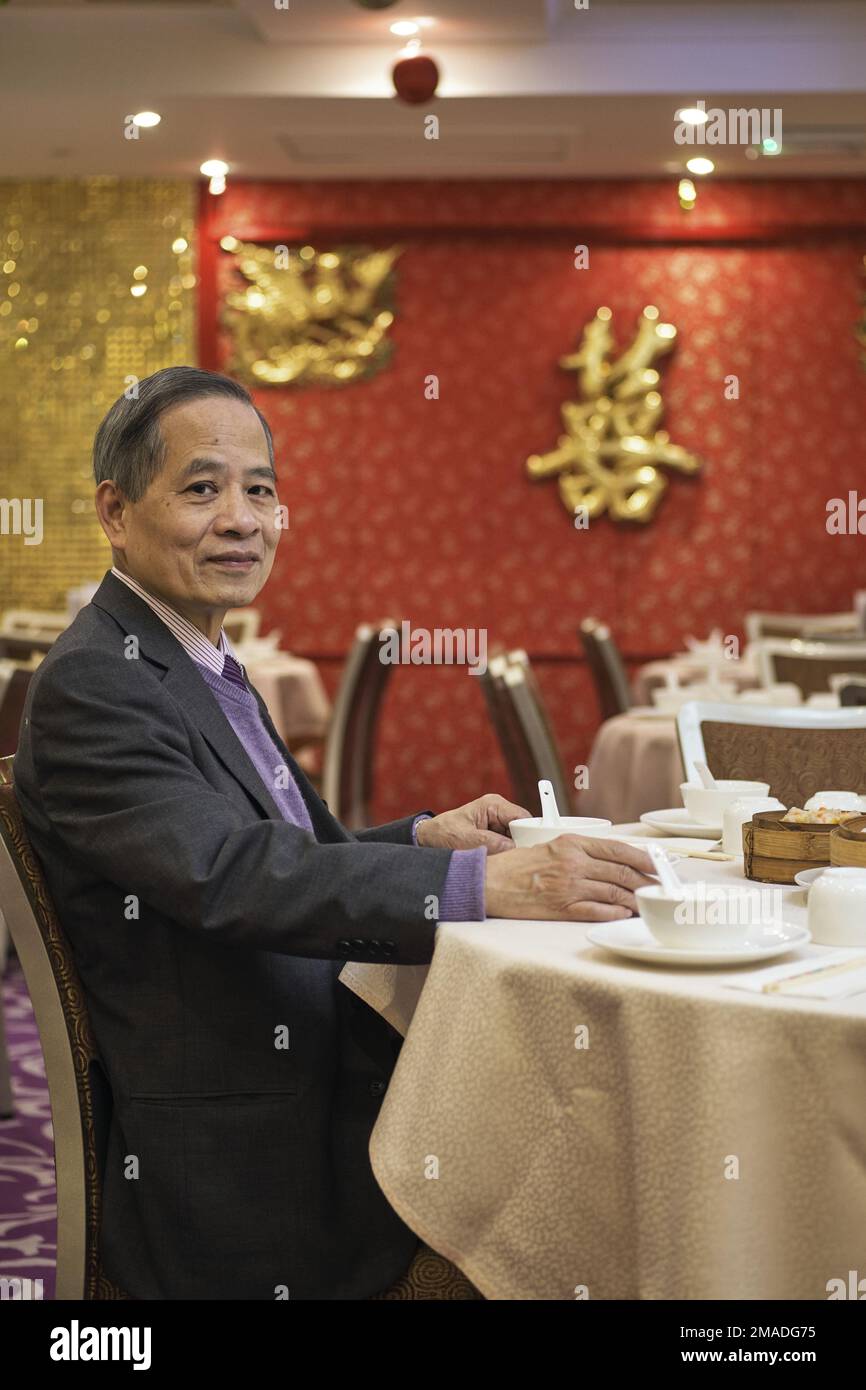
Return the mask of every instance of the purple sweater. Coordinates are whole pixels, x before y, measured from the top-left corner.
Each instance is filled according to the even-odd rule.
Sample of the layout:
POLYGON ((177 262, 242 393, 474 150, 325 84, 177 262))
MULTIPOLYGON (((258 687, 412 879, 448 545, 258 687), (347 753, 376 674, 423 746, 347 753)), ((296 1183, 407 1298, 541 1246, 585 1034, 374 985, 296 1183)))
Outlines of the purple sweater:
MULTIPOLYGON (((304 799, 281 753, 265 727, 254 695, 197 662, 197 668, 210 688, 243 747, 285 820, 313 834, 313 827, 304 799)), ((482 848, 453 852, 439 906, 439 921, 465 921, 484 920, 485 914, 484 884, 486 851, 482 848)), ((412 828, 413 840, 418 820, 424 817, 417 817, 412 828)))

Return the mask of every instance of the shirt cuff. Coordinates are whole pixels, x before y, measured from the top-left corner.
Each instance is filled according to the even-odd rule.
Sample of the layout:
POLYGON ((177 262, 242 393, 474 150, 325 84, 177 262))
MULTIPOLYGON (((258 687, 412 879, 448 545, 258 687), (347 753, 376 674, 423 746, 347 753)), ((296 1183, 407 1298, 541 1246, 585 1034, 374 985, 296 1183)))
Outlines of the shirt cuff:
POLYGON ((426 813, 421 813, 414 818, 411 828, 411 833, 412 843, 417 845, 417 828, 420 822, 424 820, 433 818, 431 814, 424 812, 426 813))
POLYGON ((485 899, 485 868, 487 852, 484 846, 469 850, 453 851, 440 899, 438 921, 480 921, 486 918, 485 899))

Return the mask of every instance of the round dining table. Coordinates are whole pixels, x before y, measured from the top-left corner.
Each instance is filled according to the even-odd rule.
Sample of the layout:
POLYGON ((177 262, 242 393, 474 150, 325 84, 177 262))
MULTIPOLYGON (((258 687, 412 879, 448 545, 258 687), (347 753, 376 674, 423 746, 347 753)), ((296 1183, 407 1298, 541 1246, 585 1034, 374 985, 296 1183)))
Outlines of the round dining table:
MULTIPOLYGON (((369 1146, 374 1175, 391 1205, 417 1235, 456 1264, 488 1299, 606 1299, 827 1299, 830 1282, 866 1267, 866 992, 827 1000, 732 988, 766 965, 679 968, 625 960, 590 942, 588 923, 494 920, 439 925, 430 966, 345 965, 341 978, 406 1036, 369 1146)), ((688 858, 677 865, 684 880, 743 884, 742 860, 719 862, 688 858)), ((760 894, 780 893, 785 922, 806 923, 805 893, 798 889, 753 886, 760 894)), ((827 960, 829 948, 809 943, 781 958, 827 960)), ((629 824, 616 832, 644 837, 647 828, 629 824)))
POLYGON ((679 786, 686 780, 680 755, 675 717, 652 710, 635 710, 610 717, 601 724, 595 736, 587 768, 585 788, 579 791, 576 798, 577 815, 606 818, 615 824, 636 821, 644 812, 677 807, 683 804, 679 786))

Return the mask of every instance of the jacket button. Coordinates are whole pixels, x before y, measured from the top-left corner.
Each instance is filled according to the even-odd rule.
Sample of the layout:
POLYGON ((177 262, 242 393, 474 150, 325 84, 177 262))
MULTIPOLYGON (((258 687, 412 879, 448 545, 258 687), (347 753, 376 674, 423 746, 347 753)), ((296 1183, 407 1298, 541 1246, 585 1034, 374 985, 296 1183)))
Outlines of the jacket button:
POLYGON ((351 949, 351 943, 346 939, 337 941, 337 950, 343 954, 347 954, 351 949))
POLYGON ((380 943, 382 952, 387 955, 391 955, 395 953, 397 949, 396 943, 391 940, 386 940, 380 943))
POLYGON ((384 1094, 387 1089, 387 1083, 383 1081, 373 1081, 370 1085, 369 1089, 371 1096, 378 1097, 384 1094))
POLYGON ((360 951, 367 952, 370 943, 364 939, 353 939, 351 942, 351 947, 360 952, 360 951))

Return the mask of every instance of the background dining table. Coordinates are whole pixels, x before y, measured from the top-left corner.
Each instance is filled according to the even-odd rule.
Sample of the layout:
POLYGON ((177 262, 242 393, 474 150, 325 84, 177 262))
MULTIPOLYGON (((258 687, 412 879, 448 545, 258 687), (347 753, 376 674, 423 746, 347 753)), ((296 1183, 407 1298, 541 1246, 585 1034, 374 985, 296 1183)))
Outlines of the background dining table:
POLYGON ((264 651, 257 645, 235 644, 235 650, 252 683, 262 696, 278 734, 290 747, 304 741, 324 738, 330 717, 331 705, 318 670, 313 662, 284 651, 264 651))
MULTIPOLYGON (((489 1299, 826 1299, 828 1281, 866 1268, 866 993, 829 1000, 744 992, 728 984, 761 966, 683 969, 626 961, 589 942, 586 923, 489 921, 439 925, 431 966, 345 965, 341 978, 407 1036, 369 1144, 374 1174, 390 1203, 417 1235, 454 1262, 489 1299)), ((743 884, 741 863, 687 859, 678 865, 684 879, 743 884)), ((785 921, 805 923, 805 893, 766 887, 757 892, 781 891, 785 921)), ((807 944, 782 959, 827 957, 827 948, 807 944)), ((644 826, 618 826, 620 834, 642 836, 644 826)))
POLYGON ((652 705, 652 692, 669 684, 672 679, 680 685, 704 682, 715 678, 741 691, 756 687, 759 683, 759 675, 753 655, 748 650, 739 658, 724 659, 717 653, 711 658, 690 652, 678 653, 671 657, 652 661, 640 667, 632 680, 633 699, 636 706, 652 705))
POLYGON ((587 786, 576 795, 576 814, 604 818, 616 824, 635 821, 645 812, 682 805, 680 786, 685 779, 677 737, 675 717, 651 709, 643 713, 635 710, 608 718, 598 729, 587 766, 587 786))

